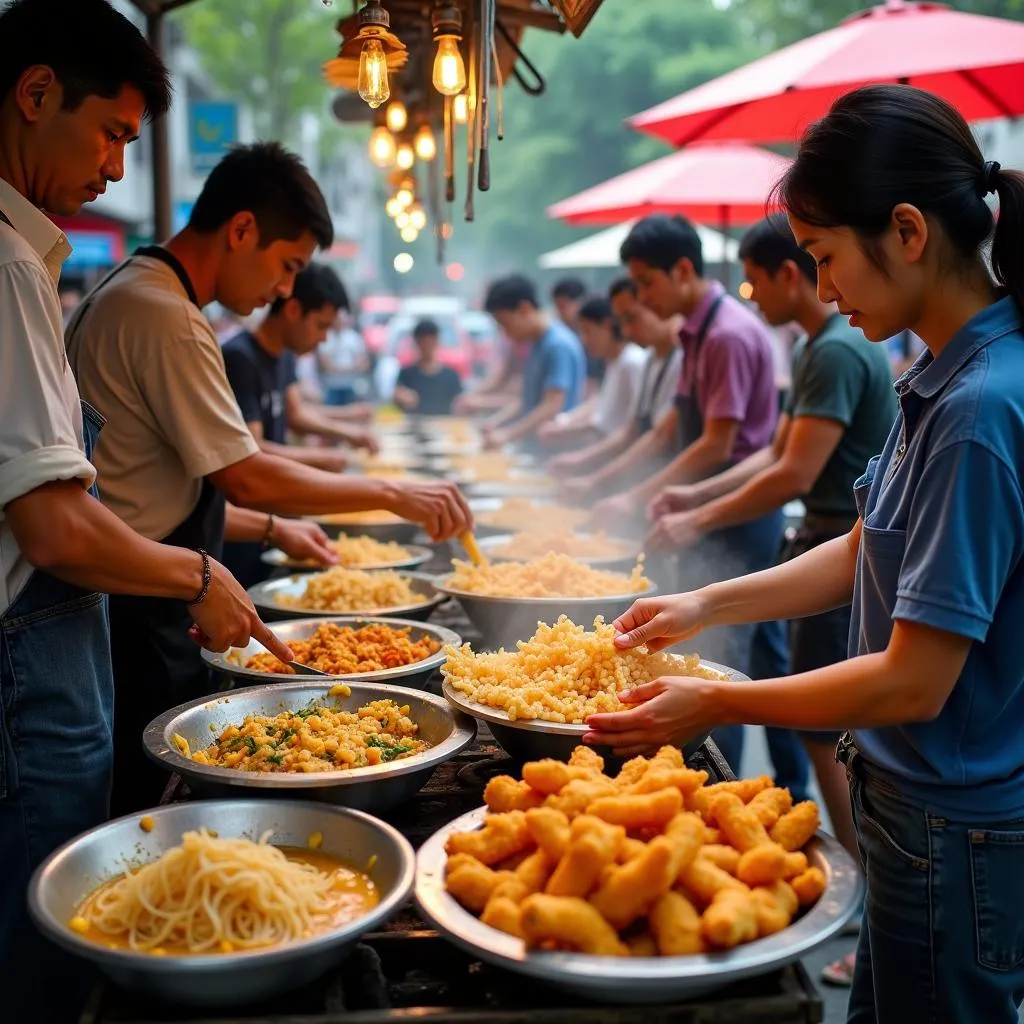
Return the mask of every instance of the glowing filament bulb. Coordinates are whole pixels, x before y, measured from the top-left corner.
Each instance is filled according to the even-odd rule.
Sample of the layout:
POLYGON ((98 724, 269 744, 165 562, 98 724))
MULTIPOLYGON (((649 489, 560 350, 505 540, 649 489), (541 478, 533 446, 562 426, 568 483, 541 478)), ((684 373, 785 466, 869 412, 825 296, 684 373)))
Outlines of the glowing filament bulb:
POLYGON ((466 68, 458 44, 458 37, 453 35, 443 35, 438 38, 438 46, 433 66, 432 81, 438 92, 447 96, 455 96, 466 88, 466 68))
POLYGON ((360 56, 358 76, 358 94, 371 108, 376 109, 388 100, 390 93, 390 89, 388 77, 387 58, 380 40, 371 37, 363 46, 360 56))

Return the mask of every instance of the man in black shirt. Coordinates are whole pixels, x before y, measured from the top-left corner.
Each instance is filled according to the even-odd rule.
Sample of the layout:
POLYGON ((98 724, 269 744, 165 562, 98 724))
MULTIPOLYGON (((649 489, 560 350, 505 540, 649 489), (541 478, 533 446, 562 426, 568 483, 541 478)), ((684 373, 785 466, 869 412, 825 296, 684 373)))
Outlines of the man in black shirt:
POLYGON ((462 391, 461 382, 455 370, 439 363, 437 356, 439 341, 439 328, 432 320, 422 320, 413 328, 413 337, 418 353, 418 363, 402 369, 399 374, 394 395, 395 403, 409 412, 425 416, 447 415, 451 413, 452 404, 462 391))

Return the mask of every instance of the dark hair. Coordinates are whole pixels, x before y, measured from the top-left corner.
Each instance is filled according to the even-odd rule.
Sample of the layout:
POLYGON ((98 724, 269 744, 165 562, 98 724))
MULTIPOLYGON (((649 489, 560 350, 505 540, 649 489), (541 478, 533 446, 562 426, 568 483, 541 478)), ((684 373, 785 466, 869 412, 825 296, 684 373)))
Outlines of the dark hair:
POLYGON ((613 319, 613 315, 610 301, 606 296, 595 295, 587 297, 580 307, 579 317, 594 323, 604 323, 613 319))
POLYGON ((211 172, 194 204, 188 224, 189 228, 201 233, 213 233, 240 212, 247 211, 254 215, 259 229, 261 248, 279 240, 295 241, 306 231, 311 232, 321 248, 329 248, 334 238, 333 224, 323 194, 300 158, 274 141, 233 148, 211 172))
POLYGON ((161 116, 168 110, 171 100, 170 76, 167 67, 136 27, 105 0, 11 0, 0 12, 0 103, 10 93, 26 70, 37 65, 49 67, 63 87, 63 109, 74 112, 89 95, 112 100, 127 86, 137 88, 144 98, 146 116, 151 119, 161 116))
POLYGON ((583 282, 578 278, 572 277, 568 277, 559 280, 553 287, 551 293, 552 299, 556 299, 563 298, 575 301, 583 298, 587 294, 587 289, 583 282))
POLYGON ((609 299, 611 300, 623 293, 628 293, 635 298, 637 297, 637 290, 635 285, 632 280, 626 277, 621 277, 613 281, 609 288, 609 299))
POLYGON ((412 331, 412 337, 416 342, 425 337, 439 337, 440 331, 438 324, 434 321, 430 319, 422 319, 416 323, 412 331))
POLYGON ((324 264, 311 263, 296 275, 292 293, 287 299, 278 295, 271 307, 270 314, 279 314, 289 299, 294 299, 300 303, 303 315, 320 310, 328 305, 338 311, 350 309, 350 302, 348 294, 338 274, 330 267, 324 264))
POLYGON ((539 308, 535 286, 529 279, 521 275, 510 275, 493 281, 488 289, 484 304, 485 311, 491 313, 516 310, 523 303, 539 308))
POLYGON ((685 217, 660 214, 655 214, 642 219, 633 226, 620 249, 620 259, 623 264, 635 259, 657 269, 667 272, 674 268, 682 258, 689 260, 698 276, 704 276, 704 263, 701 239, 694 227, 685 217))
POLYGON ((967 123, 951 104, 931 93, 905 85, 876 85, 858 89, 839 98, 826 116, 806 129, 795 160, 774 191, 786 210, 807 223, 823 227, 849 227, 858 235, 866 256, 885 272, 878 240, 890 225, 894 206, 909 202, 941 224, 960 265, 977 260, 993 228, 993 215, 984 197, 993 190, 999 197, 999 215, 990 252, 995 280, 1007 290, 1024 316, 1024 175, 987 163, 967 123))
POLYGON ((776 213, 761 221, 747 231, 740 242, 738 253, 740 260, 748 260, 774 277, 784 262, 792 260, 810 283, 816 285, 817 271, 815 261, 808 252, 799 246, 784 214, 776 213))

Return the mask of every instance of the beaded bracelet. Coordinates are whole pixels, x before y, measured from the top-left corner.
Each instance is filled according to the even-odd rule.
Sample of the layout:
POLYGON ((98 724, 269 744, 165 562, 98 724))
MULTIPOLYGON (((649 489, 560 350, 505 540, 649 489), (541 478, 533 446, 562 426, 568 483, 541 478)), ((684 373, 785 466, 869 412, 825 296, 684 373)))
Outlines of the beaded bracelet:
POLYGON ((209 554, 204 549, 198 549, 198 553, 202 556, 203 563, 202 572, 202 584, 197 596, 187 604, 191 606, 200 604, 206 599, 212 579, 212 568, 209 554))
POLYGON ((267 550, 271 544, 276 523, 274 514, 269 514, 261 543, 262 549, 267 550))

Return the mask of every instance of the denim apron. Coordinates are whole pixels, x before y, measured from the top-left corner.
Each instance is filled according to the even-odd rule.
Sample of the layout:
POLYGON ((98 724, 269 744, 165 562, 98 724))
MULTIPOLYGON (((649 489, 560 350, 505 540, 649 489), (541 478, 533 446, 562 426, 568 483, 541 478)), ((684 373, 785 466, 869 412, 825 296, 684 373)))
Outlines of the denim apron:
MULTIPOLYGON (((42 938, 28 919, 26 891, 31 873, 58 846, 107 819, 112 769, 111 720, 113 697, 106 598, 37 569, 0 619, 0 989, 4 994, 4 1020, 57 1023, 65 1012, 59 1001, 66 997, 70 1006, 83 995, 90 974, 76 961, 42 938)), ((85 402, 81 403, 86 458, 91 458, 103 419, 85 402)), ((89 492, 97 498, 95 483, 89 492)), ((0 220, 11 223, 0 211, 0 220)))
MULTIPOLYGON (((168 709, 212 691, 211 676, 189 631, 193 621, 185 600, 112 594, 109 601, 111 654, 115 684, 114 719, 114 775, 110 814, 116 817, 157 804, 168 779, 167 774, 146 757, 141 739, 148 723, 168 709)), ((191 549, 203 549, 219 561, 224 545, 225 499, 208 480, 204 480, 193 512, 160 543, 191 549)), ((185 269, 173 255, 157 245, 138 248, 134 255, 160 260, 173 270, 190 301, 198 307, 197 295, 185 269)), ((131 261, 127 261, 98 285, 94 295, 131 261)), ((77 315, 69 329, 73 334, 83 319, 77 315)))
MULTIPOLYGON (((679 589, 686 591, 695 590, 714 582, 759 571, 775 564, 783 537, 784 517, 781 509, 754 520, 708 534, 696 545, 679 556, 679 589)), ((748 674, 755 669, 753 654, 755 641, 773 648, 785 643, 780 623, 763 623, 721 627, 702 633, 698 645, 702 656, 748 674), (769 636, 767 630, 779 634, 769 636)), ((678 419, 680 452, 703 436, 705 425, 697 388, 701 352, 709 330, 725 298, 723 293, 712 305, 698 333, 693 350, 684 356, 684 377, 689 383, 687 392, 676 395, 675 404, 678 419)), ((742 725, 716 729, 713 735, 730 765, 739 772, 743 743, 742 725)), ((710 476, 729 468, 730 463, 719 467, 710 476)))

